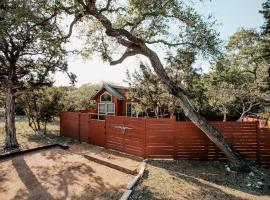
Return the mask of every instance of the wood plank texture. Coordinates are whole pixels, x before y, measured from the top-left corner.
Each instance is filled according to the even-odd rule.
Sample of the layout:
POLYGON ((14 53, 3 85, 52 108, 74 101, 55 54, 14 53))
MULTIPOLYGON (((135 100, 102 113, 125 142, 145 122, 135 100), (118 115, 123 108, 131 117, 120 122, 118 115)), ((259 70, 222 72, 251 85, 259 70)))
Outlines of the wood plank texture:
MULTIPOLYGON (((225 156, 203 132, 191 122, 178 122, 173 119, 160 119, 134 118, 122 116, 106 116, 105 121, 95 120, 90 120, 87 113, 82 114, 75 112, 61 112, 61 135, 70 137, 96 145, 105 147, 141 157, 163 159, 180 159, 203 160, 226 160, 225 156), (124 132, 121 128, 125 127, 127 128, 124 132)), ((257 160, 257 162, 266 165, 270 165, 270 129, 264 128, 259 128, 257 122, 209 122, 214 126, 243 154, 246 159, 251 160, 257 160)))

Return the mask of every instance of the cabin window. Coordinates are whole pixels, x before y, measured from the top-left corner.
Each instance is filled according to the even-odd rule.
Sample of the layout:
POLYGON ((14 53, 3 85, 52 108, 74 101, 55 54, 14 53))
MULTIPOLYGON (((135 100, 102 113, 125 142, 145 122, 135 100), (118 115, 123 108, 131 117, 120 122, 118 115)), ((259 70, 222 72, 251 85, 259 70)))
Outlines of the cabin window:
POLYGON ((136 117, 136 113, 135 108, 136 103, 127 103, 126 106, 126 116, 132 117, 136 117))
POLYGON ((98 106, 98 113, 99 115, 98 116, 100 120, 104 120, 105 118, 104 117, 106 113, 106 104, 102 103, 101 102, 98 106))
POLYGON ((108 93, 107 92, 103 93, 100 97, 100 101, 103 102, 111 102, 112 100, 112 96, 108 93))
POLYGON ((98 112, 99 116, 98 117, 100 120, 104 120, 105 119, 105 115, 115 115, 115 104, 113 103, 99 103, 98 106, 98 112))
POLYGON ((115 104, 113 103, 107 103, 107 115, 115 115, 115 104))

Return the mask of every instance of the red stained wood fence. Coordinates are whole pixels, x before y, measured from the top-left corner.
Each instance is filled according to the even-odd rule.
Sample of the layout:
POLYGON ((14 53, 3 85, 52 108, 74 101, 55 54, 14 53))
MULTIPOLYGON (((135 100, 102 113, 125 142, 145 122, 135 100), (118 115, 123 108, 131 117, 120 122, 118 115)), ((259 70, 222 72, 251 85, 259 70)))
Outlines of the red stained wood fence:
MULTIPOLYGON (((173 119, 154 119, 107 116, 105 121, 90 119, 88 113, 64 112, 61 115, 61 135, 70 137, 92 144, 97 145, 146 158, 169 159, 175 159, 182 160, 186 159, 195 160, 226 160, 225 156, 205 134, 191 122, 178 122, 173 119)), ((259 128, 257 122, 211 122, 211 124, 221 131, 226 138, 233 143, 236 148, 249 160, 257 160, 260 164, 270 165, 270 130, 265 128, 259 128)))

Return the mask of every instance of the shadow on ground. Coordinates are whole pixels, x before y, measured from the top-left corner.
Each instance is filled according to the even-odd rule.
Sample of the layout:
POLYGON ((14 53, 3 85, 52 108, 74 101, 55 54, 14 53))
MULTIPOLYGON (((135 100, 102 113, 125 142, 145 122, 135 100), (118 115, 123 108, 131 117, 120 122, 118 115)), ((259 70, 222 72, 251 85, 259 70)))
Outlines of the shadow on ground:
POLYGON ((23 190, 21 190, 16 194, 15 199, 53 199, 53 197, 51 195, 44 186, 42 186, 25 161, 24 158, 19 156, 15 159, 12 159, 12 163, 15 168, 20 179, 26 187, 27 188, 27 192, 23 190))
MULTIPOLYGON (((95 169, 88 165, 77 161, 78 160, 70 161, 66 160, 65 156, 69 156, 62 150, 56 152, 52 151, 40 152, 44 160, 33 161, 29 166, 29 158, 25 159, 24 156, 19 156, 11 159, 11 166, 14 168, 17 175, 22 184, 17 182, 18 185, 22 185, 25 187, 19 186, 15 197, 11 199, 18 199, 22 200, 26 199, 35 200, 51 200, 79 199, 83 200, 90 199, 119 199, 123 187, 112 185, 105 180, 96 173, 95 169), (46 162, 45 166, 41 163, 46 162)), ((0 183, 8 182, 8 177, 3 174, 5 173, 0 171, 0 183)), ((0 192, 6 192, 4 186, 0 186, 0 192)))

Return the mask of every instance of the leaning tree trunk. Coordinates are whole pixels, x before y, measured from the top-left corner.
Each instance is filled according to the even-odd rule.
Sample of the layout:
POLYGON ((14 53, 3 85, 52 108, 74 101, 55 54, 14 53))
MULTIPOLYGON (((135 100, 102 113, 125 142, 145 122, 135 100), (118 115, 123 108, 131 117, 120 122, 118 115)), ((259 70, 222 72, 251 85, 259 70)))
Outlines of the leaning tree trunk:
POLYGON ((207 120, 198 113, 193 106, 188 98, 177 84, 170 79, 166 73, 156 53, 150 49, 144 44, 143 52, 144 50, 144 55, 148 57, 155 71, 159 76, 164 83, 168 88, 171 94, 179 98, 181 108, 183 109, 186 116, 199 128, 203 131, 206 135, 227 157, 230 161, 231 165, 234 169, 246 171, 250 169, 247 162, 241 154, 228 140, 224 138, 223 134, 210 124, 209 124, 207 120))
POLYGON ((130 32, 124 29, 117 29, 113 28, 112 24, 109 19, 100 12, 98 10, 95 5, 96 1, 94 0, 88 0, 88 4, 87 6, 82 3, 83 6, 86 6, 87 12, 92 16, 99 20, 106 30, 106 34, 111 37, 117 38, 119 43, 131 50, 124 55, 117 61, 110 62, 113 64, 118 64, 122 62, 126 57, 138 54, 141 54, 145 56, 150 60, 151 64, 155 71, 163 82, 168 88, 171 94, 178 98, 180 102, 181 107, 184 111, 185 115, 199 128, 203 131, 206 135, 227 157, 230 161, 231 166, 238 170, 250 170, 249 166, 244 158, 240 153, 229 141, 224 138, 223 134, 214 127, 203 117, 196 111, 183 91, 174 81, 169 78, 158 56, 154 51, 147 47, 143 39, 139 38, 135 36, 130 32))
POLYGON ((12 91, 12 90, 11 86, 10 88, 7 88, 6 98, 5 107, 5 130, 6 134, 5 141, 5 148, 4 146, 5 151, 7 151, 14 150, 19 148, 18 142, 16 137, 15 120, 15 98, 12 91))

